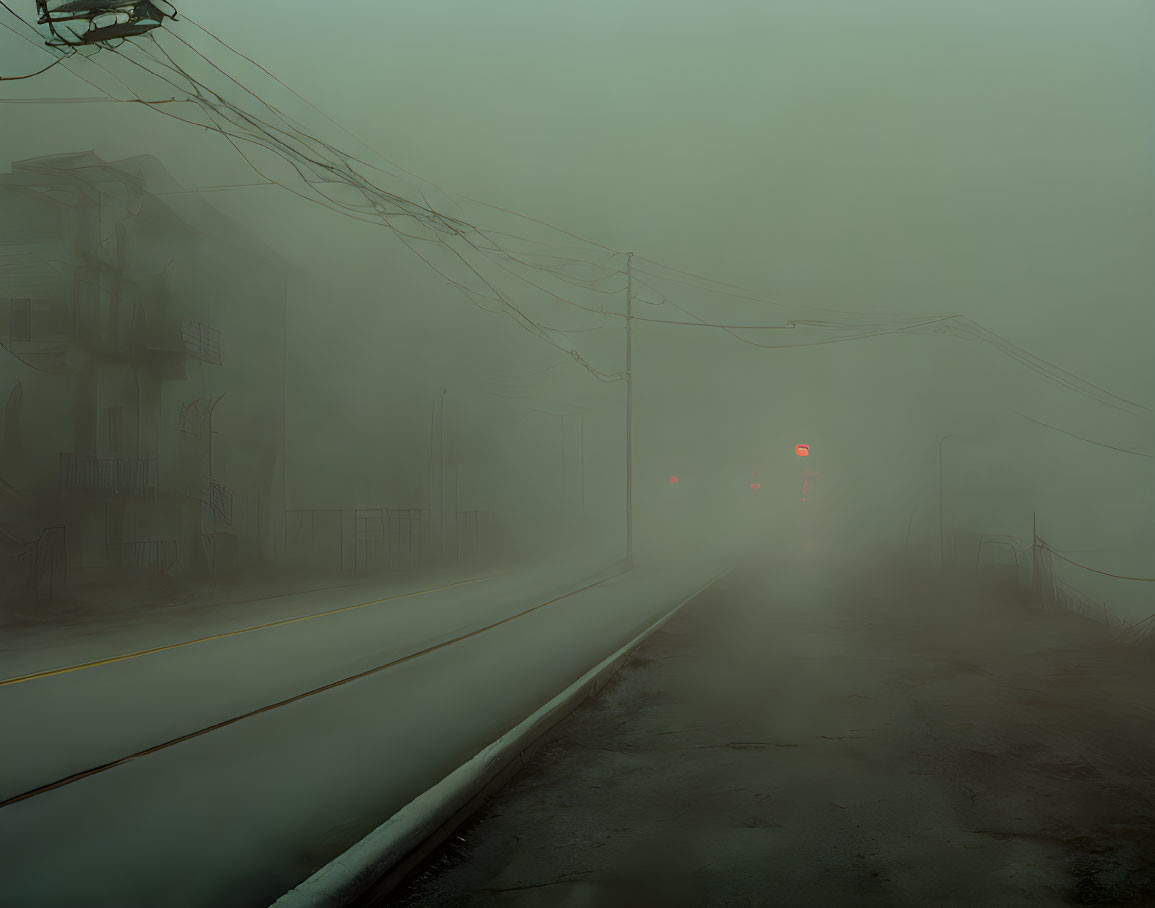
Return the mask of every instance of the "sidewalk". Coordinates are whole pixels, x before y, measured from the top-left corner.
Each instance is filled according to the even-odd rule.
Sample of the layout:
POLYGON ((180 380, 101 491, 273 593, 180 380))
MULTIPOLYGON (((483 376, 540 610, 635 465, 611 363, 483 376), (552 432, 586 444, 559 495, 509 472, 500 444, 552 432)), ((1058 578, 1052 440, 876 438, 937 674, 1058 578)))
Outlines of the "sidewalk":
MULTIPOLYGON (((108 634, 144 625, 155 625, 159 620, 202 621, 209 624, 223 616, 238 614, 256 604, 314 593, 347 590, 373 591, 388 588, 419 588, 481 575, 542 572, 542 566, 525 559, 506 558, 491 562, 462 562, 442 567, 430 566, 406 572, 361 573, 350 570, 317 570, 287 565, 248 570, 214 577, 125 577, 75 583, 57 600, 0 603, 0 652, 51 643, 74 635, 108 634)), ((616 555, 595 549, 593 554, 544 559, 545 570, 590 572, 614 564, 616 555)))
POLYGON ((310 572, 286 569, 222 578, 218 581, 173 581, 167 584, 105 587, 86 591, 86 598, 74 600, 67 609, 41 616, 42 620, 0 625, 0 679, 41 669, 47 656, 54 665, 84 662, 135 650, 140 650, 328 610, 365 600, 392 597, 407 599, 411 593, 459 585, 474 579, 522 578, 529 584, 538 583, 545 589, 613 567, 609 559, 598 556, 564 558, 543 566, 510 561, 493 565, 456 564, 441 571, 430 570, 399 574, 359 575, 352 572, 310 572))
POLYGON ((5 603, 0 610, 0 629, 16 633, 39 628, 94 627, 137 622, 143 617, 148 621, 159 611, 193 608, 211 608, 320 589, 328 589, 354 585, 362 579, 351 572, 277 568, 265 568, 225 574, 216 579, 207 577, 125 576, 100 581, 84 580, 73 582, 59 598, 5 603))
POLYGON ((383 904, 410 906, 742 906, 1155 905, 1155 655, 1111 645, 1107 629, 1066 613, 1041 614, 977 589, 947 591, 933 578, 846 577, 841 582, 801 571, 732 581, 684 612, 651 639, 602 696, 557 728, 555 740, 408 884, 383 904))

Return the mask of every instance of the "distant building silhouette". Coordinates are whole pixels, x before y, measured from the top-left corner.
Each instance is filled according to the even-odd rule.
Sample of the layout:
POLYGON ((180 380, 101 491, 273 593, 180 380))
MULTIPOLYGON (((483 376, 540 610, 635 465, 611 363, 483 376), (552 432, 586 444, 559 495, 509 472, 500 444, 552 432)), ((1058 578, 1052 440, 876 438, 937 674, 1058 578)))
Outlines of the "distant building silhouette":
POLYGON ((9 590, 36 588, 45 570, 58 572, 66 544, 68 572, 95 573, 112 569, 186 573, 216 572, 277 560, 284 538, 284 404, 286 299, 290 267, 195 192, 184 192, 156 158, 145 156, 106 162, 90 151, 17 161, 0 179, 0 346, 0 550, 0 567, 9 590), (51 543, 37 543, 50 527, 51 543))

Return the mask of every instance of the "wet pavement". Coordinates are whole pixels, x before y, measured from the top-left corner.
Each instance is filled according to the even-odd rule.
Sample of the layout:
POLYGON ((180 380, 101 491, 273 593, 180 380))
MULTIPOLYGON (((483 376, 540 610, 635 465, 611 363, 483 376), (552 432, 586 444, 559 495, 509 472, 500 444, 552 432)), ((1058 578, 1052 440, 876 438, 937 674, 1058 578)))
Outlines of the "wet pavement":
POLYGON ((411 906, 709 906, 1155 905, 1155 652, 1114 642, 1112 630, 1072 614, 1034 610, 1025 597, 905 568, 872 568, 835 575, 801 563, 732 577, 691 604, 643 646, 614 683, 555 730, 553 742, 385 904, 411 906))
POLYGON ((312 874, 656 620, 719 574, 720 566, 683 561, 622 572, 621 565, 537 565, 534 570, 423 589, 343 589, 255 603, 233 615, 190 612, 180 628, 172 620, 137 628, 140 636, 76 637, 72 651, 30 648, 5 657, 16 677, 0 678, 0 723, 7 733, 0 766, 0 904, 6 908, 85 905, 94 908, 262 908, 312 874))

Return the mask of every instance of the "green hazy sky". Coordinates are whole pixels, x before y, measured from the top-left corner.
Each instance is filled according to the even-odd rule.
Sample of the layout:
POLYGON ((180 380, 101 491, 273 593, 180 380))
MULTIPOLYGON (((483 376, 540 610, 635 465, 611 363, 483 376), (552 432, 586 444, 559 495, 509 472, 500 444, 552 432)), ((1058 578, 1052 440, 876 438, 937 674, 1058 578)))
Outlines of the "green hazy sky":
MULTIPOLYGON (((1155 11, 1148 2, 1048 0, 862 0, 551 2, 544 0, 359 0, 330 4, 183 0, 182 11, 274 72, 393 160, 444 187, 549 220, 602 242, 746 285, 787 304, 968 315, 1042 356, 1132 399, 1155 407, 1152 291, 1155 287, 1155 91, 1155 11)), ((686 338, 652 332, 639 339, 639 361, 660 378, 649 389, 652 439, 677 439, 692 424, 756 440, 767 433, 734 426, 775 397, 789 396, 793 424, 810 429, 833 413, 881 460, 893 438, 925 460, 957 412, 972 420, 1016 401, 994 400, 1000 389, 1022 383, 1024 400, 1080 432, 1108 431, 1124 443, 1151 443, 1152 432, 1037 385, 1026 373, 975 346, 929 338, 872 342, 774 359, 719 336, 686 338), (973 377, 971 399, 958 391, 973 377)), ((330 295, 318 335, 327 344, 365 323, 374 294, 390 281, 422 295, 420 270, 379 255, 380 235, 260 189, 214 195, 213 201, 252 224, 272 245, 310 266, 330 295)), ((138 108, 0 106, 0 160, 91 146, 107 157, 153 152, 187 185, 218 185, 252 177, 226 144, 138 108)), ((1084 463, 1053 439, 1029 438, 1008 449, 1053 458, 1056 488, 1084 463)), ((0 96, 92 94, 59 70, 44 79, 4 86, 0 96)), ((0 57, 29 64, 38 59, 4 32, 0 57)), ((345 360, 371 355, 376 339, 363 330, 345 360)), ((468 304, 446 299, 434 316, 443 326, 468 304)), ((551 361, 547 350, 538 357, 519 339, 515 346, 532 365, 551 361)), ((397 330, 396 310, 373 316, 381 330, 397 330)), ((1095 460, 1090 476, 1118 473, 1095 460)), ((456 354, 462 346, 450 331, 444 349, 456 354)))

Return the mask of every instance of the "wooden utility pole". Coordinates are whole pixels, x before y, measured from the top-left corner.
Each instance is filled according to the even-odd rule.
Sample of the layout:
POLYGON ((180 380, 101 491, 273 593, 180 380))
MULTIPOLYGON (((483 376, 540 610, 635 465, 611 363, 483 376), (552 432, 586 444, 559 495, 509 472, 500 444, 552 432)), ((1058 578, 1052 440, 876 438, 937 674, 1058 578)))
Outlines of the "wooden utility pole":
POLYGON ((627 256, 626 317, 626 421, 625 449, 626 457, 626 561, 628 569, 633 567, 632 479, 632 295, 632 251, 627 256))
POLYGON ((940 566, 945 566, 945 535, 944 522, 943 491, 943 447, 946 440, 956 437, 954 434, 947 434, 942 437, 940 441, 939 452, 939 495, 938 510, 940 537, 940 566))
POLYGON ((585 488, 586 482, 585 477, 584 454, 585 450, 584 437, 584 412, 579 415, 579 466, 580 488, 580 516, 584 527, 586 512, 585 506, 586 502, 585 488))
POLYGON ((439 559, 442 564, 446 561, 445 532, 445 496, 444 492, 445 474, 445 438, 444 411, 447 388, 443 388, 441 402, 439 426, 440 430, 439 458, 439 559))

